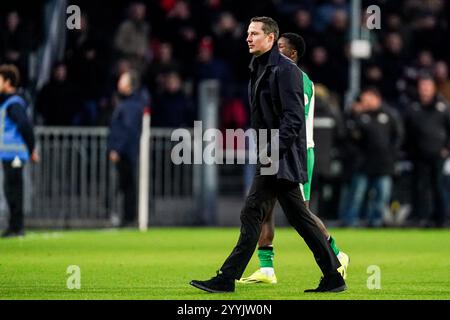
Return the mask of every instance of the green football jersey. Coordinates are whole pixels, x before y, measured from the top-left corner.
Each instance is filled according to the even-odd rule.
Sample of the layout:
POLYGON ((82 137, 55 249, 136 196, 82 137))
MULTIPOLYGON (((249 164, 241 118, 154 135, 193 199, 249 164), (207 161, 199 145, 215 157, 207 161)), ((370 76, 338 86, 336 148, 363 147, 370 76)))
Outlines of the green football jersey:
POLYGON ((315 103, 314 90, 314 83, 310 79, 306 73, 302 71, 303 77, 304 99, 305 111, 306 127, 307 149, 314 148, 313 130, 314 110, 315 103))

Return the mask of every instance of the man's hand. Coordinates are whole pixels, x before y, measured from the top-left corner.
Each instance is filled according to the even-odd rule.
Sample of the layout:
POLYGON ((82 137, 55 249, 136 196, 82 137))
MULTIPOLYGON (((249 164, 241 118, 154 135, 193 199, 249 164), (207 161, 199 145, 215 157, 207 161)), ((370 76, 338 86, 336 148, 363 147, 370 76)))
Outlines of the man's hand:
POLYGON ((40 158, 38 153, 37 150, 34 150, 31 155, 31 158, 32 162, 36 163, 40 162, 40 158))
POLYGON ((263 168, 267 168, 272 166, 272 161, 270 157, 268 157, 264 160, 267 160, 264 162, 266 162, 265 164, 261 164, 262 169, 263 168))
POLYGON ((445 159, 445 158, 449 157, 450 153, 450 152, 447 148, 443 148, 440 153, 441 153, 441 157, 445 159))
POLYGON ((109 156, 110 161, 114 163, 118 163, 120 160, 120 156, 115 150, 111 150, 113 151, 110 151, 109 156))

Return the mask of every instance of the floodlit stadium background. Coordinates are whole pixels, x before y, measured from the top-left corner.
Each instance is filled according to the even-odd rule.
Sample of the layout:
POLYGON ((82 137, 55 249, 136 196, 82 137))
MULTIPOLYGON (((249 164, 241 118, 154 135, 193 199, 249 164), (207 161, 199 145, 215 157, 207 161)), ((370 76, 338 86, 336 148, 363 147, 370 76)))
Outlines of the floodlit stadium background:
MULTIPOLYGON (((0 63, 15 63, 22 72, 22 92, 30 103, 41 162, 26 167, 25 210, 26 229, 32 231, 22 240, 0 243, 2 255, 10 258, 0 278, 0 298, 57 298, 66 292, 65 298, 199 298, 183 286, 189 279, 208 275, 233 245, 238 232, 240 210, 254 169, 247 165, 174 165, 171 160, 171 134, 175 128, 192 128, 194 120, 201 120, 218 129, 246 129, 249 125, 249 108, 247 98, 248 65, 250 58, 245 41, 248 22, 254 16, 269 15, 279 23, 281 32, 296 32, 304 37, 307 51, 299 64, 316 84, 316 163, 311 208, 331 227, 340 227, 343 223, 340 215, 352 175, 347 122, 348 113, 361 88, 373 86, 381 92, 384 102, 403 116, 418 98, 416 80, 425 74, 434 77, 442 101, 450 100, 450 79, 447 71, 450 61, 450 3, 440 0, 364 1, 276 0, 213 0, 195 1, 167 0, 138 2, 128 1, 28 1, 0 2, 0 63), (131 69, 140 71, 142 95, 149 97, 151 121, 148 221, 150 230, 146 236, 129 230, 116 233, 108 229, 119 227, 124 197, 119 191, 117 174, 108 158, 106 146, 110 121, 118 100, 116 85, 120 74, 131 69), (67 293, 59 284, 65 282, 65 269, 69 264, 84 264, 92 278, 87 293, 67 293), (160 260, 153 268, 168 268, 171 289, 163 286, 166 275, 156 275, 159 290, 152 296, 136 290, 148 264, 160 260), (171 265, 191 259, 190 250, 199 250, 197 259, 208 255, 207 266, 194 263, 190 266, 197 273, 185 274, 187 267, 178 269, 171 265), (135 245, 137 260, 127 267, 138 271, 128 287, 123 277, 127 272, 118 261, 129 261, 128 246, 135 245), (370 45, 370 55, 359 58, 352 56, 351 41, 357 38, 370 45), (81 29, 69 30, 68 21, 74 11, 66 12, 71 4, 81 8, 81 29), (380 29, 367 28, 375 17, 366 11, 371 4, 380 9, 380 29), (35 275, 49 289, 42 294, 38 286, 30 287, 35 275), (113 290, 115 281, 129 289, 129 296, 113 290), (93 228, 107 231, 70 233, 65 230, 93 228), (32 262, 43 254, 49 257, 43 266, 32 262), (104 265, 113 267, 115 273, 101 276, 104 265), (354 7, 360 8, 361 19, 352 20, 354 7), (197 227, 234 227, 230 229, 196 229, 197 227), (223 243, 214 242, 215 231, 219 232, 223 243), (187 227, 187 229, 151 229, 161 227, 187 227), (91 249, 89 242, 99 243, 100 249, 91 249), (217 248, 205 245, 209 239, 217 248)), ((434 246, 448 242, 447 230, 423 230, 422 227, 436 227, 432 217, 435 201, 430 193, 422 211, 413 211, 414 166, 405 143, 397 154, 392 193, 384 215, 383 227, 401 227, 410 231, 359 229, 366 226, 365 206, 361 209, 358 225, 348 229, 332 229, 341 246, 357 257, 352 265, 355 276, 350 282, 356 290, 347 298, 362 299, 450 298, 443 293, 439 280, 446 276, 448 250, 434 246), (379 264, 387 279, 387 288, 380 297, 366 289, 367 268, 379 264), (404 277, 411 269, 401 267, 413 261, 418 267, 411 280, 404 277), (419 259, 415 255, 419 250, 425 254, 419 259)), ((288 281, 300 281, 298 287, 310 286, 318 276, 308 252, 290 229, 279 232, 279 265, 286 284, 269 294, 284 299, 296 299, 301 291, 287 285, 288 281)), ((449 227, 448 214, 450 199, 450 161, 443 168, 442 194, 445 200, 445 227, 449 227)), ((246 290, 239 298, 267 298, 263 288, 246 290)), ((5 228, 8 214, 4 196, 0 194, 0 227, 5 228)), ((278 207, 276 217, 277 226, 289 225, 278 207)), ((424 194, 434 187, 428 180, 423 187, 424 194)))

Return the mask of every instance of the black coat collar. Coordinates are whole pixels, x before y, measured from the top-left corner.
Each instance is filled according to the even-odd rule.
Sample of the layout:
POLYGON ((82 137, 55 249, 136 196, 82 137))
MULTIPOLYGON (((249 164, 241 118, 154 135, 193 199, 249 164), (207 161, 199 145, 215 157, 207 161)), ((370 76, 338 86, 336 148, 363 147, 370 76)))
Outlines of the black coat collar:
MULTIPOLYGON (((280 57, 281 54, 280 53, 277 44, 275 44, 270 51, 270 55, 269 57, 267 66, 273 66, 278 64, 280 57)), ((253 72, 256 68, 256 58, 257 57, 253 56, 249 66, 250 71, 253 72)))

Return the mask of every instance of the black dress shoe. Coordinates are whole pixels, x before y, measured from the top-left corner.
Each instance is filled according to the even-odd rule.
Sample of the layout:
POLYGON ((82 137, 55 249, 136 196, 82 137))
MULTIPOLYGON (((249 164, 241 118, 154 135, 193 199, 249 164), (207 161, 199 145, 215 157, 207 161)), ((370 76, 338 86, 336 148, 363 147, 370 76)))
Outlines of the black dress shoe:
POLYGON ((303 292, 308 293, 312 292, 314 293, 321 292, 341 292, 346 290, 347 288, 345 282, 342 277, 339 273, 329 275, 321 278, 319 285, 316 289, 308 289, 303 292))
POLYGON ((235 291, 235 280, 230 278, 225 277, 219 271, 216 276, 207 281, 193 280, 190 283, 190 285, 202 290, 206 291, 210 293, 227 293, 235 291))
POLYGON ((25 235, 24 231, 22 230, 17 231, 11 230, 7 229, 9 230, 4 231, 1 236, 3 238, 8 238, 21 237, 25 235))

